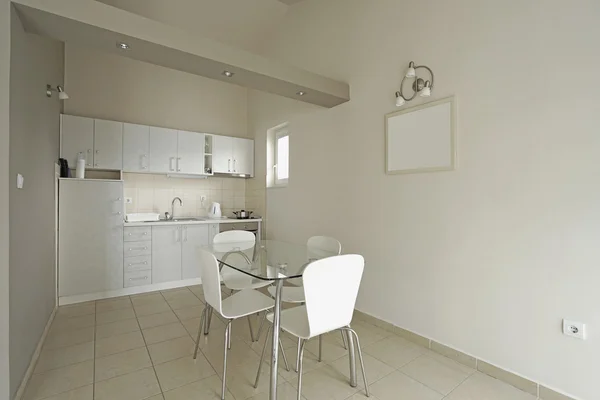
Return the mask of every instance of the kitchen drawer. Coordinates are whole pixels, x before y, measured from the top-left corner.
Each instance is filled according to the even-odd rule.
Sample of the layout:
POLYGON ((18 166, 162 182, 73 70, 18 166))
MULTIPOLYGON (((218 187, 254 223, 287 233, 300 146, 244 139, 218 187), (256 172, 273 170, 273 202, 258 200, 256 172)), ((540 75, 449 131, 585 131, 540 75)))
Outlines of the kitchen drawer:
POLYGON ((150 270, 145 271, 127 272, 124 273, 124 288, 137 286, 150 285, 152 281, 152 275, 150 270))
POLYGON ((149 270, 151 269, 151 255, 143 255, 145 256, 129 257, 124 257, 124 271, 129 272, 149 270))
POLYGON ((241 222, 237 223, 222 223, 219 228, 221 232, 235 230, 253 231, 258 230, 258 222, 241 222))
POLYGON ((139 241, 137 242, 126 242, 124 248, 124 257, 134 257, 146 255, 151 255, 151 241, 139 241))
POLYGON ((146 227, 124 227, 124 242, 139 241, 144 241, 151 240, 151 227, 150 226, 146 227))

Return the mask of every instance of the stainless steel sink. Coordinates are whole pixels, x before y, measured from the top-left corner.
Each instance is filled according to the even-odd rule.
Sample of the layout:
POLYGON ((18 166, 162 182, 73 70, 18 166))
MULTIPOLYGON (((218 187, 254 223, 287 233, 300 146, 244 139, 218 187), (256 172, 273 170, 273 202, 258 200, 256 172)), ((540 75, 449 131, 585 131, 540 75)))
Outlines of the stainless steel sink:
POLYGON ((206 218, 186 217, 182 217, 184 218, 177 218, 166 220, 162 219, 158 221, 150 221, 153 223, 159 222, 160 223, 179 222, 187 222, 202 221, 206 221, 206 218))

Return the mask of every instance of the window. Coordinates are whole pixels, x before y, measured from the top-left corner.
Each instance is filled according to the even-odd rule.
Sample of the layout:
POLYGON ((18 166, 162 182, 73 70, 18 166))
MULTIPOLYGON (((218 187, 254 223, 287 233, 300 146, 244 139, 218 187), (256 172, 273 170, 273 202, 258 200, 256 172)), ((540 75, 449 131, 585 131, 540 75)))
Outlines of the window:
POLYGON ((289 176, 289 134, 286 132, 281 132, 276 135, 275 158, 275 185, 283 185, 287 184, 289 176))

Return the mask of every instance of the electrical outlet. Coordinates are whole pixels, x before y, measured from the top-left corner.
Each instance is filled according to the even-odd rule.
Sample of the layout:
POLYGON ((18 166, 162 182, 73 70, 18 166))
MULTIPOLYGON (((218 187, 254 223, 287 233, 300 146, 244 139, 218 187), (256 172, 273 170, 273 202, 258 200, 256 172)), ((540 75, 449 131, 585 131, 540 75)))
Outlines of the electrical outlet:
POLYGON ((132 204, 133 202, 132 198, 130 197, 125 197, 125 204, 132 204))
POLYGON ((563 334, 576 338, 584 340, 586 339, 585 324, 581 322, 568 320, 564 319, 563 322, 563 334))

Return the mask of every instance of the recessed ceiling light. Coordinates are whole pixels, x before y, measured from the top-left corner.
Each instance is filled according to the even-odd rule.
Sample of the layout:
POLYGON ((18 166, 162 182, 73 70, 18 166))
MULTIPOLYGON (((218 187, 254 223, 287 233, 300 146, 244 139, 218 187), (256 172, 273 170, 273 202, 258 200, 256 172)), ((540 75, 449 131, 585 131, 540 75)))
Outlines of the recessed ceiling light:
POLYGON ((307 93, 303 91, 298 91, 300 92, 295 93, 300 96, 303 96, 307 93))
POLYGON ((123 42, 117 42, 117 47, 122 50, 128 50, 130 47, 127 43, 123 42))
POLYGON ((235 75, 233 72, 225 70, 226 71, 223 71, 222 75, 223 75, 230 78, 231 77, 235 75))

